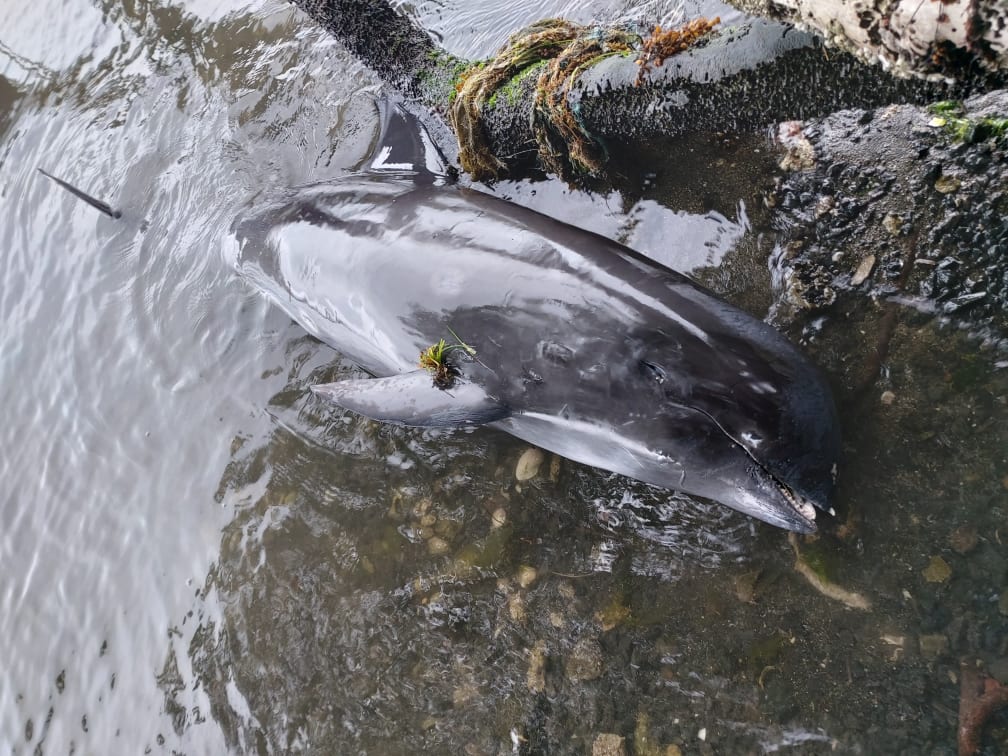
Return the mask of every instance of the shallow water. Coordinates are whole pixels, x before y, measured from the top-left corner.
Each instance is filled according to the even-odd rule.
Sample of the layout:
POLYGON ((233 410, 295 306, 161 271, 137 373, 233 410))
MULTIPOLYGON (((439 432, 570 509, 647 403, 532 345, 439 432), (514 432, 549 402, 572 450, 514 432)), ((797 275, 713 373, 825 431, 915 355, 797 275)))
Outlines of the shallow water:
MULTIPOLYGON (((375 135, 377 82, 336 43, 282 3, 94 4, 75 2, 0 9, 0 390, 6 421, 0 429, 0 661, 0 747, 15 753, 251 752, 394 753, 586 753, 599 732, 625 735, 642 754, 676 743, 686 752, 954 753, 960 661, 1006 664, 1008 380, 1005 357, 915 311, 901 312, 881 382, 862 400, 853 399, 884 313, 872 300, 817 321, 784 324, 828 372, 847 419, 841 502, 851 517, 844 536, 801 546, 835 581, 871 600, 870 610, 851 609, 816 592, 795 570, 786 535, 725 510, 548 456, 539 477, 519 485, 513 475, 522 444, 494 431, 451 433, 382 427, 319 405, 306 387, 355 371, 237 280, 222 259, 232 221, 266 192, 351 171, 364 159, 375 135), (105 219, 39 177, 43 167, 121 207, 121 221, 105 219), (927 570, 935 556, 951 569, 943 581, 927 570)), ((697 139, 662 146, 609 194, 573 193, 557 183, 500 185, 499 193, 626 242, 675 267, 692 270, 739 305, 764 316, 772 298, 767 260, 774 245, 760 208, 772 167, 765 141, 697 139)), ((572 9, 558 2, 519 5, 473 32, 464 4, 419 4, 412 10, 457 50, 486 53, 517 24, 572 9)), ((627 14, 627 3, 598 3, 578 10, 602 17, 627 14)), ((988 733, 988 753, 1007 746, 1003 719, 988 733)))

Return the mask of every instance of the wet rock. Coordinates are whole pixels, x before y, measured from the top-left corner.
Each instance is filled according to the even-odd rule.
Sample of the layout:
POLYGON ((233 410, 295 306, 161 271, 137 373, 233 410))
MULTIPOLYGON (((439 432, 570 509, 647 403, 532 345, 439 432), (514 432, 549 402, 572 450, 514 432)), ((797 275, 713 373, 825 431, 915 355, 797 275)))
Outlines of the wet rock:
POLYGON ((820 218, 829 213, 833 208, 835 204, 835 200, 833 196, 829 195, 825 195, 820 197, 815 206, 815 214, 816 218, 820 218))
POLYGON ((882 224, 884 229, 892 236, 898 236, 904 226, 904 222, 902 217, 893 213, 887 213, 883 219, 882 224))
POLYGON ((860 262, 851 279, 851 285, 858 286, 862 284, 869 276, 875 265, 876 259, 875 255, 869 255, 860 262))
POLYGON ((802 130, 802 123, 797 121, 792 121, 779 124, 778 139, 785 149, 785 154, 779 163, 780 169, 788 171, 801 171, 810 169, 815 166, 816 154, 812 144, 802 130))
POLYGON ((941 175, 935 180, 934 189, 943 194, 949 194, 958 191, 962 184, 961 180, 953 176, 941 175))
POLYGON ((504 556, 509 546, 512 533, 512 528, 508 524, 494 525, 484 541, 478 564, 483 567, 488 567, 497 564, 504 556))
POLYGON ((939 556, 931 557, 929 564, 922 570, 922 574, 926 581, 930 583, 944 583, 951 577, 951 568, 946 561, 939 556))
POLYGON ((986 297, 987 291, 971 293, 962 295, 951 300, 943 305, 943 311, 949 314, 954 313, 978 302, 986 297))
POLYGON ((592 756, 626 756, 625 738, 613 733, 603 733, 596 736, 592 746, 592 756))
POLYGON ((999 612, 1003 615, 1008 616, 1008 590, 1004 590, 1000 595, 998 605, 999 612))
POLYGON ((479 548, 474 544, 469 543, 464 545, 457 553, 455 559, 455 570, 469 571, 470 569, 479 565, 481 556, 479 548))
POLYGON ((949 542, 954 551, 962 555, 968 554, 975 548, 978 542, 978 533, 977 528, 973 525, 963 525, 952 532, 949 536, 949 542))
POLYGON ((603 667, 602 651, 598 642, 593 639, 586 638, 577 642, 571 650, 566 662, 565 667, 568 678, 576 682, 584 682, 596 679, 601 675, 603 667))
MULTIPOLYGON (((896 293, 921 298, 921 312, 938 311, 966 328, 993 326, 997 338, 1008 339, 1008 255, 1003 220, 1008 214, 1008 142, 989 140, 956 146, 942 129, 913 133, 932 116, 914 106, 894 106, 865 126, 850 113, 839 113, 789 129, 811 141, 816 163, 810 169, 783 174, 772 203, 775 226, 788 229, 789 238, 780 242, 788 256, 773 263, 780 282, 774 316, 778 324, 853 301, 863 301, 863 294, 854 288, 869 278, 854 277, 853 264, 876 255, 874 270, 867 277, 890 282, 896 293), (824 213, 823 196, 835 197, 834 206, 824 213)), ((966 100, 965 113, 1008 112, 1008 91, 999 91, 966 100)))

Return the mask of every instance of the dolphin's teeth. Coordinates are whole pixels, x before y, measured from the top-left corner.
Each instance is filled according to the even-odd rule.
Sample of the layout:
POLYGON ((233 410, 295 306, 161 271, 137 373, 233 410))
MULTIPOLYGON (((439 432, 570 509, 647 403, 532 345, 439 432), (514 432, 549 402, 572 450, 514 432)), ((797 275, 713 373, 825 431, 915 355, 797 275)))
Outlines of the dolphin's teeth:
POLYGON ((802 517, 809 521, 814 523, 816 519, 815 507, 811 503, 801 499, 785 485, 775 478, 772 478, 777 487, 788 502, 802 517))
POLYGON ((814 506, 807 502, 802 501, 800 502, 794 502, 796 508, 801 515, 807 519, 814 522, 815 520, 815 510, 814 506))

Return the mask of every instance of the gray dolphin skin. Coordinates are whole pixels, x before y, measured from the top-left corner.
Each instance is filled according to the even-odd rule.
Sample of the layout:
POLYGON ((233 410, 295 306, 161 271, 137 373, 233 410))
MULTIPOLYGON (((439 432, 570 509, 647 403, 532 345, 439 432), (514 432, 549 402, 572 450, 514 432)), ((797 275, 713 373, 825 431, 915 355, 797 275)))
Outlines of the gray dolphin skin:
POLYGON ((714 500, 771 524, 803 533, 816 531, 816 509, 830 512, 840 445, 836 414, 830 391, 816 368, 783 336, 763 322, 726 303, 695 282, 615 242, 481 192, 447 184, 416 161, 421 138, 413 128, 406 170, 371 171, 292 191, 236 223, 230 256, 237 271, 311 333, 376 377, 315 386, 313 391, 342 407, 376 420, 411 426, 490 426, 573 460, 659 486, 714 500), (468 345, 450 352, 457 378, 449 389, 437 388, 430 374, 417 366, 420 352, 441 340, 468 345))

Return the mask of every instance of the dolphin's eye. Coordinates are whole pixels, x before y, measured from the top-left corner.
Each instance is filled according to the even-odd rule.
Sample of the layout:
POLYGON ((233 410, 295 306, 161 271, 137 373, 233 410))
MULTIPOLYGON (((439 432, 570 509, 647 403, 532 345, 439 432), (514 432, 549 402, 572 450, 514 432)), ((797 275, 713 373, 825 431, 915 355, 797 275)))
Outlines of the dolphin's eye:
POLYGON ((667 375, 664 369, 658 365, 646 360, 641 360, 640 365, 641 371, 645 377, 659 384, 663 384, 665 382, 667 375))

